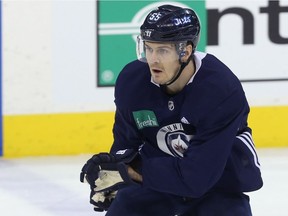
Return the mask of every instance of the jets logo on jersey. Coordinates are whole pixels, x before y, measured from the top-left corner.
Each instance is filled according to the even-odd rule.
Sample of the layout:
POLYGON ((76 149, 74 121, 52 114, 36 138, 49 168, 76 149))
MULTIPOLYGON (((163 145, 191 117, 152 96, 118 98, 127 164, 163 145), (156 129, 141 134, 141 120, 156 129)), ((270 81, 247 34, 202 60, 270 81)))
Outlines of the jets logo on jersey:
POLYGON ((162 151, 173 156, 178 157, 183 157, 184 152, 187 150, 190 141, 193 135, 188 135, 184 132, 183 127, 181 123, 174 123, 176 124, 171 124, 163 127, 159 130, 156 137, 158 146, 162 151))

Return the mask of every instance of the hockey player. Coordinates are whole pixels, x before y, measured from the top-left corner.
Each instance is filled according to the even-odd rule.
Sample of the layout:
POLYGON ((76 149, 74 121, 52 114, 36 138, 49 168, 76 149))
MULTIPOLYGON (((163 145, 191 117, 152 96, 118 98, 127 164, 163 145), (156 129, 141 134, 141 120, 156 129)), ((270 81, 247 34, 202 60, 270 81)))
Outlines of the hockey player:
POLYGON ((115 121, 113 130, 114 140, 110 153, 102 153, 95 155, 84 165, 81 175, 81 181, 87 180, 91 186, 91 203, 95 205, 95 211, 107 210, 106 216, 172 216, 176 215, 197 216, 252 216, 248 195, 243 193, 260 189, 263 185, 260 170, 260 166, 253 142, 251 131, 247 124, 249 106, 240 82, 227 66, 211 54, 197 51, 197 45, 200 38, 200 25, 199 18, 193 10, 188 8, 182 8, 171 5, 163 5, 149 13, 140 29, 142 33, 138 36, 137 47, 138 59, 126 65, 119 75, 115 88, 115 98, 116 110, 115 121))

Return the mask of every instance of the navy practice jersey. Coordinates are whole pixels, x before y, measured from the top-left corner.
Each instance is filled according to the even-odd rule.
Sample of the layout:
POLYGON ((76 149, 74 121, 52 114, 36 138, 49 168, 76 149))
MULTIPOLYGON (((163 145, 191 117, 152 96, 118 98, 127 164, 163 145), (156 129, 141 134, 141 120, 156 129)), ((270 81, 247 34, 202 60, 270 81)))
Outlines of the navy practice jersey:
POLYGON ((134 61, 125 66, 119 75, 115 88, 115 98, 116 110, 115 121, 113 129, 114 141, 110 152, 130 148, 137 150, 141 147, 143 186, 161 192, 190 197, 199 197, 211 190, 217 190, 231 192, 245 192, 259 189, 262 185, 260 167, 252 139, 250 129, 247 125, 247 119, 249 108, 241 83, 228 67, 212 55, 200 52, 195 52, 194 57, 197 70, 182 91, 174 95, 169 95, 158 85, 152 82, 148 64, 138 61, 134 61))

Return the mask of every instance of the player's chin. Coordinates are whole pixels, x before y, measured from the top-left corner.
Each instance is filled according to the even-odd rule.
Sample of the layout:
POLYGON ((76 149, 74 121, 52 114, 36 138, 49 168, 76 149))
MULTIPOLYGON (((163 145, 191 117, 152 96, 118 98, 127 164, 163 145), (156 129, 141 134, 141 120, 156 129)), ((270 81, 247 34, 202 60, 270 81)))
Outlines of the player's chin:
POLYGON ((163 75, 162 77, 160 73, 152 73, 151 76, 152 74, 152 79, 154 83, 161 85, 164 83, 165 83, 165 79, 163 79, 163 75))
POLYGON ((152 78, 154 83, 159 84, 157 85, 162 85, 166 83, 164 82, 163 81, 163 80, 153 77, 152 78))

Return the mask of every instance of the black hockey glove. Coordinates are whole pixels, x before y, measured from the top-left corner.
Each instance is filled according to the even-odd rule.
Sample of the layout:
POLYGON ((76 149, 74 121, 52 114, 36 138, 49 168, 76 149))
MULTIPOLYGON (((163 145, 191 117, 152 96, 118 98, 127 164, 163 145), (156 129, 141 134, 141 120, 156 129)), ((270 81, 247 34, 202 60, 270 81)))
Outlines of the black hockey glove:
POLYGON ((80 181, 83 182, 87 181, 89 184, 91 189, 90 198, 90 203, 94 205, 94 211, 107 211, 114 199, 119 188, 124 187, 130 184, 136 184, 129 176, 127 168, 127 164, 131 165, 136 171, 140 170, 136 167, 140 165, 140 158, 138 152, 134 150, 130 149, 120 150, 114 154, 110 153, 100 153, 93 156, 86 163, 83 167, 80 174, 80 181))
POLYGON ((83 167, 80 176, 80 181, 83 182, 87 181, 90 185, 91 189, 96 192, 111 191, 115 191, 124 186, 135 183, 129 176, 127 170, 127 164, 131 163, 138 155, 138 152, 132 149, 127 149, 123 150, 118 150, 115 154, 109 153, 100 153, 93 156, 86 163, 83 167))

